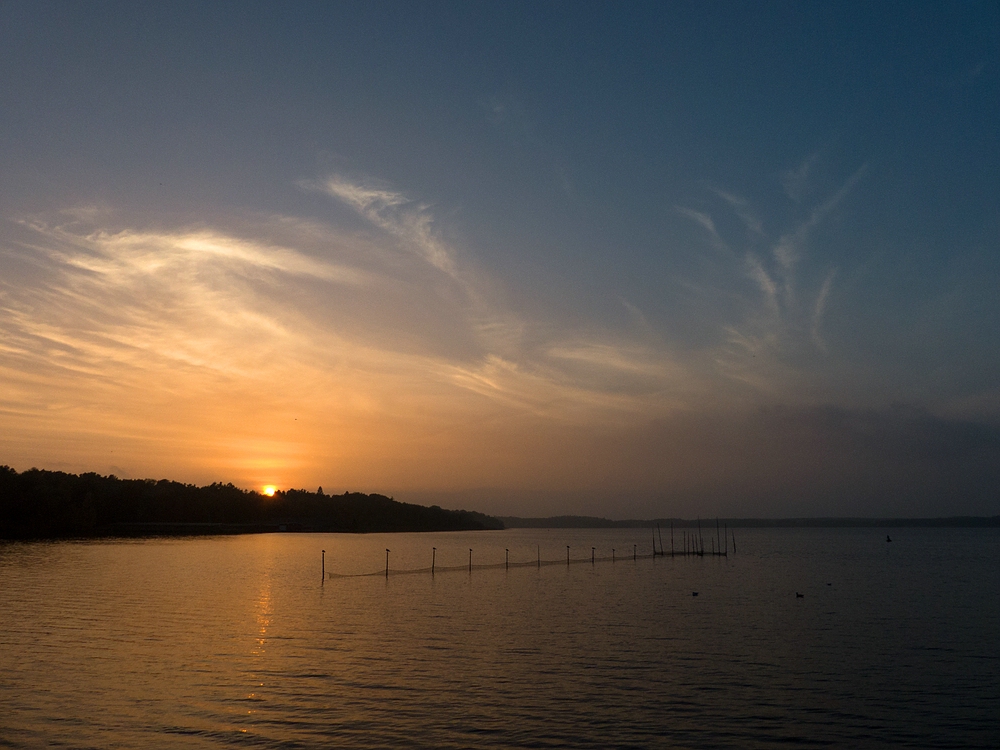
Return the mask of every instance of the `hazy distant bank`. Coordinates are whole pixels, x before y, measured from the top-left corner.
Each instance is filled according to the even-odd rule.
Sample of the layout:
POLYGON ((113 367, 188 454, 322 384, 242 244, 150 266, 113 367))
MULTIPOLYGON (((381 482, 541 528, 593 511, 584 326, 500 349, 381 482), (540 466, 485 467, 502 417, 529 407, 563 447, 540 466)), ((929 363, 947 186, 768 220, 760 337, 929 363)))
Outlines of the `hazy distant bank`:
POLYGON ((88 473, 80 475, 34 469, 19 473, 4 465, 0 469, 0 538, 10 539, 251 533, 278 531, 365 532, 482 530, 504 528, 499 520, 478 512, 414 505, 376 494, 350 493, 331 495, 303 490, 276 491, 273 497, 221 483, 200 487, 167 480, 134 480, 88 473))
MULTIPOLYGON (((731 528, 774 528, 789 527, 812 528, 863 527, 1000 527, 1000 516, 986 517, 963 516, 959 517, 925 518, 782 518, 778 519, 760 518, 701 518, 700 523, 704 530, 715 526, 717 521, 731 528)), ((664 518, 645 520, 613 520, 599 517, 583 516, 558 516, 542 518, 530 518, 511 516, 500 516, 505 528, 637 528, 658 525, 663 529, 672 525, 676 528, 698 528, 699 519, 664 518)))

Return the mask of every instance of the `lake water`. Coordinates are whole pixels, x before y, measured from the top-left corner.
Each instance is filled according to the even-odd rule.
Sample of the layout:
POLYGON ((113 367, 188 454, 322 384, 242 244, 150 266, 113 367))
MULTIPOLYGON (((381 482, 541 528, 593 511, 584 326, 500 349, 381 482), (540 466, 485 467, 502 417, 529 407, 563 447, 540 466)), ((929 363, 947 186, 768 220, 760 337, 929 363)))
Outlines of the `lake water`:
POLYGON ((284 748, 343 747, 632 747, 721 748, 812 746, 1000 748, 1000 533, 995 529, 895 529, 889 544, 882 529, 736 529, 737 555, 632 560, 632 548, 651 553, 648 530, 545 530, 394 535, 278 534, 215 538, 0 544, 0 747, 241 747, 284 748), (503 564, 507 548, 512 562, 565 559, 565 546, 584 563, 321 580, 321 549, 329 572, 351 574, 383 570, 388 546, 391 569, 429 567, 434 546, 437 567, 464 566, 472 547, 475 564, 503 564), (617 561, 590 563, 591 547, 617 561))

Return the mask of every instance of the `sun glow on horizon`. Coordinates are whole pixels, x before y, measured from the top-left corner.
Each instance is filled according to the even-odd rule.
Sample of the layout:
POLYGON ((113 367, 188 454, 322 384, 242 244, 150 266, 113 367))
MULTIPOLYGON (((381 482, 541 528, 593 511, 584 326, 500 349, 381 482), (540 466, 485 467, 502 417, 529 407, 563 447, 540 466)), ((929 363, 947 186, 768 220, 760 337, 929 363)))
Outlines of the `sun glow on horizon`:
POLYGON ((263 487, 262 493, 269 497, 273 497, 277 489, 274 485, 268 485, 263 487))

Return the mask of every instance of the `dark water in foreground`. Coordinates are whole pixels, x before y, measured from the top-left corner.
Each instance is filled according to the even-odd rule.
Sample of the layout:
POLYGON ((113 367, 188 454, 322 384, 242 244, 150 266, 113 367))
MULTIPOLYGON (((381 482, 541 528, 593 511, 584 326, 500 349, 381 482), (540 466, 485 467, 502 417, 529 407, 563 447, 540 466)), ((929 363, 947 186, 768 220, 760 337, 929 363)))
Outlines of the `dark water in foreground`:
POLYGON ((639 530, 567 530, 395 535, 276 535, 105 543, 0 544, 0 747, 687 747, 882 746, 1000 748, 1000 534, 994 529, 898 529, 889 545, 881 529, 737 529, 738 555, 727 558, 627 559, 604 563, 325 580, 320 580, 320 549, 327 550, 327 571, 354 573, 381 569, 389 546, 393 568, 427 567, 435 545, 438 565, 462 565, 471 546, 477 563, 527 560, 564 558, 567 543, 578 558, 649 549, 649 533, 639 530))

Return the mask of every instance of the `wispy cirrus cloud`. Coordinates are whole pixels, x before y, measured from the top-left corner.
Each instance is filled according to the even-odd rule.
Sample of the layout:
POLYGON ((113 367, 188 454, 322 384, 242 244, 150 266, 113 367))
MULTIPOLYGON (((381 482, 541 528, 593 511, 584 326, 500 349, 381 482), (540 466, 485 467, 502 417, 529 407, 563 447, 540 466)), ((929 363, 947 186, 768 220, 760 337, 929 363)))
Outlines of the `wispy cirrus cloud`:
MULTIPOLYGON (((806 209, 802 217, 776 236, 768 234, 751 201, 731 191, 707 186, 724 206, 714 213, 676 205, 674 212, 702 228, 715 248, 726 248, 728 260, 695 269, 705 278, 691 278, 686 288, 703 297, 706 313, 717 316, 716 339, 706 343, 705 354, 712 360, 716 374, 751 388, 766 399, 782 394, 789 399, 815 392, 809 372, 814 367, 813 354, 828 355, 828 348, 822 332, 830 301, 836 294, 837 267, 829 267, 819 276, 816 259, 809 257, 814 238, 826 219, 836 212, 863 177, 868 165, 861 165, 829 196, 806 209), (727 213, 740 223, 727 222, 727 213)), ((805 180, 816 167, 821 156, 817 153, 805 161, 796 174, 805 180)))
POLYGON ((373 224, 404 242, 406 246, 415 250, 431 265, 452 277, 458 276, 454 251, 433 232, 433 218, 428 205, 407 198, 403 193, 350 181, 340 176, 331 176, 323 180, 302 182, 307 188, 318 189, 351 207, 373 224))
POLYGON ((408 202, 392 190, 361 190, 339 182, 337 195, 379 230, 367 240, 325 225, 279 216, 256 217, 237 231, 209 226, 149 229, 117 224, 98 211, 21 222, 27 239, 4 248, 0 263, 19 262, 31 271, 19 280, 0 278, 0 371, 8 387, 0 401, 0 422, 28 455, 60 434, 74 443, 80 467, 95 467, 100 451, 132 452, 132 474, 143 475, 143 466, 188 462, 182 476, 215 479, 202 473, 210 465, 245 483, 321 471, 321 464, 336 465, 360 482, 387 468, 385 445, 396 445, 394 476, 408 484, 426 483, 444 470, 437 459, 420 462, 415 451, 433 435, 437 453, 473 454, 487 448, 467 439, 477 425, 492 425, 499 435, 541 424, 592 427, 672 408, 660 395, 683 392, 685 377, 663 352, 604 333, 561 330, 508 311, 491 292, 490 279, 457 261, 460 255, 433 235, 433 216, 425 205, 418 220, 410 221, 408 202), (404 245, 412 265, 401 264, 386 245, 404 245), (180 456, 197 445, 198 456, 180 456))
POLYGON ((725 190, 715 187, 710 187, 711 191, 717 196, 727 203, 744 224, 746 228, 754 235, 763 236, 764 232, 763 224, 747 199, 725 190))
POLYGON ((313 278, 328 282, 357 286, 366 283, 366 276, 361 270, 344 265, 316 259, 294 249, 250 240, 206 229, 184 230, 169 232, 136 231, 127 229, 118 231, 98 230, 81 236, 60 226, 24 222, 28 226, 56 244, 34 246, 69 266, 92 272, 110 281, 123 275, 146 275, 214 265, 242 274, 276 273, 313 278))
MULTIPOLYGON (((744 232, 723 214, 678 207, 676 214, 731 249, 703 267, 709 274, 683 288, 701 302, 692 318, 665 318, 648 298, 639 305, 622 300, 624 323, 580 315, 573 321, 508 307, 502 282, 476 270, 474 249, 443 240, 433 209, 395 189, 342 180, 323 192, 364 219, 366 231, 342 230, 335 223, 274 214, 189 226, 149 228, 89 209, 20 223, 28 238, 0 248, 0 450, 10 464, 92 470, 213 481, 426 493, 482 487, 573 495, 635 492, 733 495, 753 475, 763 498, 777 488, 793 499, 798 487, 779 482, 786 468, 796 477, 826 476, 793 466, 785 448, 800 446, 802 433, 820 441, 839 432, 819 405, 830 399, 818 373, 835 365, 836 351, 826 356, 825 319, 837 295, 838 269, 820 267, 810 243, 855 183, 849 182, 776 239, 744 232), (758 427, 776 404, 790 405, 792 418, 778 417, 772 430, 758 427), (672 343, 670 328, 698 324, 701 337, 672 343), (799 255, 785 266, 774 251, 788 237, 799 255), (800 283, 798 298, 785 294, 788 280, 800 283), (762 460, 761 445, 777 444, 762 460)), ((846 473, 858 471, 850 430, 841 452, 846 473)))
MULTIPOLYGON (((671 350, 647 318, 633 305, 627 306, 641 322, 638 338, 588 324, 557 327, 504 306, 498 283, 476 270, 471 257, 441 238, 431 206, 390 187, 333 176, 307 184, 353 210, 375 231, 364 241, 378 252, 357 251, 358 237, 319 222, 279 216, 258 217, 259 226, 236 232, 207 227, 154 230, 112 226, 98 212, 75 212, 70 223, 24 222, 38 239, 29 249, 46 267, 42 284, 4 291, 5 338, 0 344, 51 365, 56 359, 42 352, 59 350, 62 363, 97 371, 110 360, 138 371, 180 366, 260 383, 283 379, 292 368, 321 384, 331 372, 352 372, 371 383, 398 377, 425 384, 430 401, 463 391, 510 409, 548 419, 666 413, 685 404, 720 398, 718 377, 777 388, 781 369, 763 367, 798 323, 784 290, 783 266, 774 254, 771 263, 752 249, 733 259, 735 270, 753 283, 764 303, 741 319, 722 320, 717 340, 683 356, 671 350), (389 248, 417 265, 400 267, 389 248), (747 375, 746 358, 756 358, 753 377, 747 375), (282 241, 260 239, 281 235, 282 241)), ((834 209, 861 172, 778 242, 806 243, 811 230, 834 209)), ((819 350, 825 349, 820 328, 836 274, 830 273, 801 325, 819 350)), ((711 214, 677 206, 678 214, 700 225, 720 247, 729 247, 711 214)), ((724 203, 747 214, 749 202, 727 192, 724 203)), ((340 384, 340 394, 366 394, 367 388, 340 384)), ((378 403, 372 396, 344 396, 347 403, 378 403)))
POLYGON ((788 197, 796 203, 800 203, 811 191, 810 180, 815 167, 822 154, 822 149, 814 152, 801 161, 798 166, 781 174, 781 182, 788 197))
POLYGON ((764 298, 767 309, 776 315, 780 313, 778 298, 778 285, 770 275, 757 255, 751 252, 747 252, 745 260, 748 276, 758 287, 764 298))
POLYGON ((850 192, 867 170, 866 164, 855 171, 833 195, 825 201, 813 208, 806 220, 800 223, 791 231, 782 235, 772 251, 775 260, 785 272, 789 272, 798 261, 812 231, 833 211, 850 192))
POLYGON ((818 348, 825 353, 827 351, 826 344, 821 335, 821 326, 828 299, 837 273, 836 268, 827 274, 814 303, 811 332, 812 339, 818 348))
POLYGON ((675 206, 674 209, 677 213, 688 218, 700 226, 707 232, 714 247, 718 249, 725 250, 729 249, 727 245, 720 235, 710 214, 681 206, 675 206))
POLYGON ((402 249, 425 262, 428 266, 446 277, 460 299, 463 307, 463 319, 468 322, 470 331, 487 353, 509 356, 516 355, 525 327, 520 316, 496 302, 495 283, 476 270, 470 262, 460 263, 458 250, 443 239, 435 229, 435 217, 430 204, 410 198, 400 191, 384 187, 373 187, 371 182, 351 180, 339 175, 333 175, 320 180, 301 182, 305 188, 322 192, 353 210, 373 227, 396 241, 402 249))

